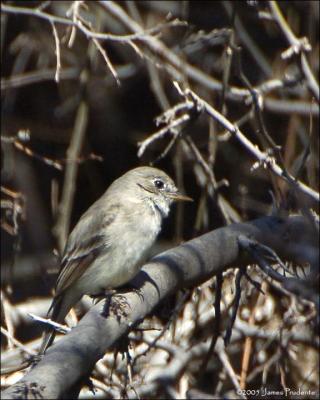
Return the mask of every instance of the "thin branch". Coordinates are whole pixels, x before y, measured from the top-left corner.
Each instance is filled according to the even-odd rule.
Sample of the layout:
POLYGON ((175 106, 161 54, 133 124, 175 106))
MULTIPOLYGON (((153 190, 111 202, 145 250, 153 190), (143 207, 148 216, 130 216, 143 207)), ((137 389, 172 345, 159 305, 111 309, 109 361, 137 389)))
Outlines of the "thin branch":
POLYGON ((111 62, 108 56, 106 51, 103 48, 97 39, 96 40, 94 37, 93 42, 96 46, 99 52, 100 52, 104 59, 112 75, 116 81, 117 85, 120 86, 120 81, 116 71, 111 62))
MULTIPOLYGON (((170 66, 174 68, 167 68, 173 79, 183 81, 186 76, 197 83, 210 90, 221 91, 223 86, 222 83, 202 71, 196 67, 183 60, 178 56, 156 37, 146 36, 143 42, 154 55, 158 56, 160 60, 164 60, 168 67, 170 66)), ((311 109, 317 116, 319 113, 318 107, 311 103, 290 101, 291 102, 268 98, 265 103, 266 109, 279 113, 290 113, 295 112, 309 115, 311 109)), ((115 18, 119 21, 129 30, 136 33, 144 32, 142 27, 127 14, 119 5, 112 1, 104 1, 100 0, 99 4, 111 14, 115 18)), ((238 101, 242 101, 250 95, 249 90, 233 86, 230 86, 226 98, 238 101)))
MULTIPOLYGON (((258 164, 255 166, 262 166, 269 169, 279 177, 286 181, 300 191, 309 196, 313 199, 319 202, 320 198, 319 193, 309 187, 300 181, 296 180, 289 174, 284 174, 284 172, 268 154, 261 152, 258 146, 249 141, 245 135, 241 132, 237 125, 233 124, 204 100, 197 95, 190 89, 180 90, 180 94, 185 97, 190 98, 194 100, 197 108, 201 108, 209 114, 213 118, 219 122, 222 126, 235 136, 240 143, 258 160, 258 164)), ((179 90, 179 85, 177 82, 176 86, 179 90)))
POLYGON ((73 132, 70 145, 67 151, 67 160, 68 160, 66 168, 61 202, 59 206, 58 217, 54 230, 59 242, 59 248, 62 252, 69 232, 70 221, 75 188, 76 177, 78 169, 78 164, 75 160, 79 157, 82 147, 83 142, 88 120, 88 106, 85 101, 81 101, 77 113, 73 132))
POLYGON ((55 45, 56 49, 55 54, 56 52, 56 64, 55 81, 58 83, 60 79, 61 63, 60 41, 59 38, 55 25, 52 21, 51 24, 55 41, 55 45))
MULTIPOLYGON (((44 19, 51 23, 57 23, 76 27, 85 34, 87 38, 93 38, 103 40, 110 40, 122 43, 126 43, 138 49, 133 42, 138 40, 143 42, 149 49, 152 53, 165 60, 167 64, 166 68, 171 75, 173 79, 180 80, 186 75, 191 79, 210 90, 221 91, 223 86, 222 83, 195 67, 182 60, 158 39, 152 35, 156 34, 163 28, 164 24, 148 30, 143 30, 139 24, 128 16, 119 5, 111 1, 99 1, 99 4, 107 10, 117 19, 121 21, 127 28, 135 33, 127 35, 117 35, 93 32, 78 21, 73 21, 69 19, 55 16, 42 11, 38 9, 12 6, 7 4, 1 4, 1 12, 28 15, 44 19)), ((291 101, 268 98, 265 102, 266 109, 277 113, 296 113, 308 116, 311 111, 313 115, 319 115, 319 111, 315 104, 298 101, 291 101)), ((247 89, 240 88, 232 86, 228 92, 226 98, 241 102, 250 95, 247 89)), ((171 21, 168 25, 183 25, 185 24, 180 21, 171 21)))
MULTIPOLYGON (((42 69, 42 70, 27 72, 20 74, 15 75, 8 78, 1 78, 1 91, 3 91, 40 82, 48 80, 51 80, 55 78, 56 70, 52 69, 42 69)), ((59 75, 59 80, 66 79, 79 79, 79 72, 78 68, 71 67, 69 68, 61 69, 59 75)))
POLYGON ((9 342, 10 341, 21 350, 28 354, 33 356, 34 354, 35 356, 36 352, 32 350, 30 350, 30 348, 24 345, 13 336, 10 334, 8 330, 1 326, 1 333, 8 338, 9 342))
POLYGON ((151 135, 146 139, 143 141, 138 143, 139 148, 138 153, 138 157, 142 156, 146 149, 150 144, 166 135, 168 133, 174 133, 174 128, 190 120, 190 116, 187 114, 185 114, 180 117, 174 120, 168 125, 151 135))
POLYGON ((298 39, 294 34, 283 16, 279 7, 276 1, 269 1, 269 5, 272 13, 273 18, 275 19, 283 33, 286 37, 291 47, 286 52, 283 56, 285 58, 294 54, 300 54, 301 60, 301 68, 303 72, 310 90, 318 101, 320 96, 319 93, 319 85, 316 80, 310 67, 307 59, 305 53, 306 51, 310 51, 311 47, 307 39, 307 38, 298 39))
POLYGON ((85 34, 87 38, 93 38, 101 40, 109 40, 119 42, 130 42, 136 40, 142 40, 146 39, 150 35, 155 35, 159 33, 159 31, 165 27, 172 26, 185 26, 186 23, 177 19, 158 25, 154 27, 141 32, 127 35, 116 35, 104 33, 95 32, 84 25, 78 19, 71 20, 67 18, 59 17, 40 10, 39 8, 29 8, 17 6, 13 6, 6 4, 1 3, 1 11, 7 13, 20 14, 24 15, 28 15, 46 20, 52 24, 57 23, 70 26, 75 26, 76 27, 85 34))

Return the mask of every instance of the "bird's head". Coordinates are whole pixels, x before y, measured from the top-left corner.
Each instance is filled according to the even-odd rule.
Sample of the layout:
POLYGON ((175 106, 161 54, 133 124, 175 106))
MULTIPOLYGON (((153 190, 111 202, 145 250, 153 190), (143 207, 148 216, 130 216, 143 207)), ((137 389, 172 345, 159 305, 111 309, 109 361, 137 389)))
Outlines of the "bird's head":
POLYGON ((159 211, 162 217, 165 217, 169 214, 170 206, 174 201, 193 201, 191 198, 181 193, 176 186, 174 182, 166 173, 159 169, 151 167, 139 167, 129 171, 119 179, 123 179, 125 185, 126 184, 131 197, 134 196, 143 201, 149 202, 149 204, 159 211))

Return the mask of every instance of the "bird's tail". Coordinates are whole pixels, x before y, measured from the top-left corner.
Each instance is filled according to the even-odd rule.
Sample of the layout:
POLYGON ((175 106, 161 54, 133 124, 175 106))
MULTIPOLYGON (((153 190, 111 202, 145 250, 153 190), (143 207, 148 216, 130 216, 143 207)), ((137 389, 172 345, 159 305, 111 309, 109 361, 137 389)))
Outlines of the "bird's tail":
MULTIPOLYGON (((61 295, 54 298, 50 307, 47 314, 47 318, 51 319, 53 321, 62 324, 71 307, 70 302, 68 302, 65 295, 61 295)), ((45 331, 41 346, 40 345, 39 355, 43 355, 48 348, 53 342, 56 334, 56 330, 51 327, 47 327, 45 331)))

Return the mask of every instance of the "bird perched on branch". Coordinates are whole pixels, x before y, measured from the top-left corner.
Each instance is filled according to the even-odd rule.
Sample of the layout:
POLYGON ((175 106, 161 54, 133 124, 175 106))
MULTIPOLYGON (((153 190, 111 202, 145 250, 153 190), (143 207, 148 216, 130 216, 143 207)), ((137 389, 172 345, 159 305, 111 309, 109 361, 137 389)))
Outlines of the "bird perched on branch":
MULTIPOLYGON (((172 201, 191 201, 191 198, 180 193, 171 178, 161 170, 150 167, 139 167, 129 171, 113 182, 107 190, 83 215, 69 236, 61 262, 61 266, 56 285, 54 298, 48 312, 48 317, 57 323, 62 323, 69 311, 85 294, 93 296, 98 295, 108 290, 117 288, 127 283, 137 274, 148 251, 154 242, 161 228, 162 220, 168 216, 172 201)), ((40 351, 40 355, 44 353, 54 340, 55 331, 49 331, 45 334, 40 351)))

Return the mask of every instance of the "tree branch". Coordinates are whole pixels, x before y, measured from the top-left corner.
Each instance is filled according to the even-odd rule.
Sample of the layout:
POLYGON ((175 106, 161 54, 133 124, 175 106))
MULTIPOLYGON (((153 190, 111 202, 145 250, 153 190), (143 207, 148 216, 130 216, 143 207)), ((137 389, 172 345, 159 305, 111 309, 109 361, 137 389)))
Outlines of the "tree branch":
MULTIPOLYGON (((83 380, 87 378, 98 360, 123 337, 136 326, 166 297, 182 288, 193 287, 207 280, 211 277, 233 266, 245 265, 251 261, 243 253, 238 243, 239 235, 245 235, 273 249, 281 258, 296 262, 308 262, 314 265, 318 260, 317 238, 311 225, 303 216, 292 216, 287 218, 265 217, 246 223, 233 224, 210 232, 160 254, 147 263, 133 281, 133 286, 140 289, 138 294, 136 290, 126 292, 124 296, 126 300, 125 315, 110 315, 106 318, 102 315, 103 303, 97 303, 71 332, 49 349, 41 361, 18 382, 3 392, 1 397, 9 399, 57 398, 75 396, 80 390, 83 380)), ((116 294, 112 299, 112 303, 118 303, 116 294)))

